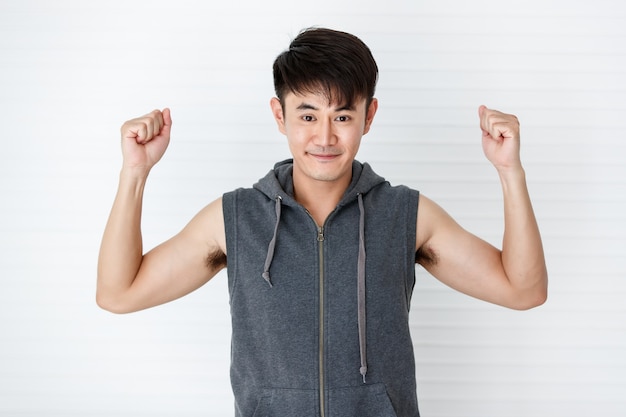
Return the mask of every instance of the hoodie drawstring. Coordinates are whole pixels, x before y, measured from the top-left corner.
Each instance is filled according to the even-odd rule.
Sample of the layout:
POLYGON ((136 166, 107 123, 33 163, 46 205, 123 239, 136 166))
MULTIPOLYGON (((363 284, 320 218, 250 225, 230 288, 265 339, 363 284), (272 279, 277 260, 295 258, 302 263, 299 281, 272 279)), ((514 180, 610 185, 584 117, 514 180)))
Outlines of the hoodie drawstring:
POLYGON ((358 293, 357 303, 358 313, 358 329, 359 337, 360 357, 361 361, 360 372, 363 378, 363 383, 367 383, 365 379, 367 373, 366 344, 366 310, 365 265, 366 257, 364 237, 364 208, 361 192, 358 195, 358 201, 360 217, 359 222, 359 245, 357 265, 358 293))
POLYGON ((273 286, 271 282, 269 270, 273 260, 277 238, 277 234, 281 216, 281 197, 277 195, 275 203, 275 208, 276 218, 273 236, 269 244, 266 259, 264 265, 264 271, 262 274, 262 276, 271 288, 273 286))
MULTIPOLYGON (((366 348, 367 344, 366 337, 366 304, 365 271, 366 259, 365 242, 364 238, 365 230, 365 217, 363 201, 361 192, 357 196, 358 200, 359 214, 359 243, 357 263, 357 296, 358 326, 360 357, 361 364, 359 371, 363 379, 363 383, 366 383, 367 365, 367 355, 366 348)), ((273 236, 268 246, 267 254, 262 275, 263 279, 272 287, 269 270, 273 260, 277 238, 278 229, 281 216, 281 197, 277 196, 275 202, 275 209, 276 217, 273 236)))

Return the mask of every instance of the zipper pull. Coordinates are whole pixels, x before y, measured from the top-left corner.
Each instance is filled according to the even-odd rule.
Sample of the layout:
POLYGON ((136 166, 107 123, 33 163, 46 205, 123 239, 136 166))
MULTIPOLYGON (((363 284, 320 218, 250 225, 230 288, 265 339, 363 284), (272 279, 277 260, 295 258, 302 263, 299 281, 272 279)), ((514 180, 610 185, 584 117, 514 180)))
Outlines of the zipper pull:
POLYGON ((323 242, 324 240, 324 238, 323 227, 318 227, 318 233, 317 238, 318 242, 323 242))

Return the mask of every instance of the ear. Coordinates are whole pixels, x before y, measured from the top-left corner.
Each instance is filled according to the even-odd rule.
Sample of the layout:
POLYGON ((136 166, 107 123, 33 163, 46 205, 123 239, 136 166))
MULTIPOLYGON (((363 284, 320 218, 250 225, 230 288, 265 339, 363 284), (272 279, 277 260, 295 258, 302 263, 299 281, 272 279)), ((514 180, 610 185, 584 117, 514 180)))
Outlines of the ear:
POLYGON ((378 100, 375 98, 373 98, 367 110, 363 135, 367 134, 369 131, 375 115, 377 111, 378 107, 378 100))
POLYGON ((274 97, 270 100, 270 105, 272 113, 277 124, 278 128, 281 133, 286 134, 284 115, 283 108, 278 98, 274 97))

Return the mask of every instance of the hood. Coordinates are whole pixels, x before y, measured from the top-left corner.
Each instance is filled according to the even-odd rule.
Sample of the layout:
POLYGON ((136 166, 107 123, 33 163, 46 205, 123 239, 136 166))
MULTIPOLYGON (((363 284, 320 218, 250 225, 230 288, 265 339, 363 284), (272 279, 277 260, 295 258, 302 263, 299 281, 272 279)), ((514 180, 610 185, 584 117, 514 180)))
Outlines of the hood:
MULTIPOLYGON (((282 203, 286 205, 298 205, 293 196, 293 159, 287 159, 277 163, 269 172, 252 187, 262 192, 273 201, 278 197, 282 198, 282 203)), ((368 163, 362 163, 355 160, 352 165, 352 177, 351 182, 348 187, 338 206, 343 206, 348 202, 354 200, 358 194, 365 194, 374 187, 386 181, 385 179, 374 172, 368 163)))

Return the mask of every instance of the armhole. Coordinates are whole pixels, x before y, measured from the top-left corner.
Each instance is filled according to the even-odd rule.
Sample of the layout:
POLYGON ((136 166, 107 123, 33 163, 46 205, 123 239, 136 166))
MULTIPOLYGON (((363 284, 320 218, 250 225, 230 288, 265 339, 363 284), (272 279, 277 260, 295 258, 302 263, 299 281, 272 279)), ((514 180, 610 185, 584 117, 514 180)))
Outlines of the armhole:
POLYGON ((237 225, 236 221, 237 217, 237 200, 236 191, 226 193, 222 195, 222 206, 224 222, 224 227, 227 255, 227 272, 229 292, 231 300, 234 294, 235 286, 235 280, 237 269, 237 225))
POLYGON ((408 200, 406 217, 407 215, 406 224, 410 226, 407 229, 407 241, 406 282, 406 287, 407 307, 410 310, 412 296, 416 282, 416 260, 417 250, 416 246, 417 234, 417 219, 419 208, 419 191, 408 188, 408 200))
POLYGON ((411 251, 414 259, 418 248, 416 247, 417 237, 417 230, 419 210, 419 199, 420 193, 416 190, 410 189, 409 202, 408 207, 409 207, 407 215, 407 224, 411 225, 409 238, 411 247, 411 251))

